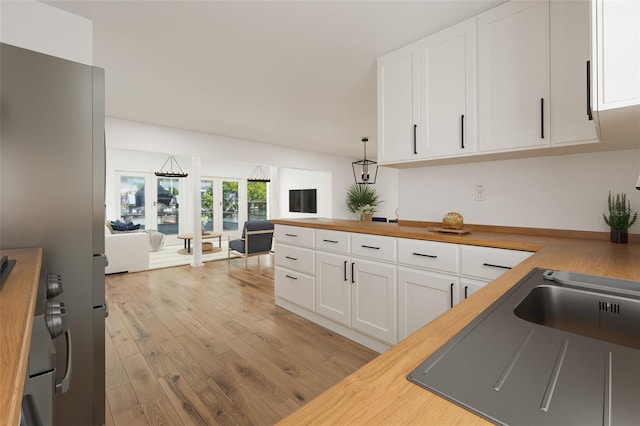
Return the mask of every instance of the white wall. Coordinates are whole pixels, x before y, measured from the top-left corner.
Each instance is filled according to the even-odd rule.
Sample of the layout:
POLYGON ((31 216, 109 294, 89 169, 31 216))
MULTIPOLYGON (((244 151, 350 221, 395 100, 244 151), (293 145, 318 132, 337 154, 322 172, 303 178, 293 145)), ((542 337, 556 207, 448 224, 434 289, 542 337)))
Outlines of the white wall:
MULTIPOLYGON (((347 188, 354 181, 350 162, 357 160, 335 155, 327 155, 190 131, 107 117, 106 121, 107 161, 107 194, 113 194, 113 189, 109 187, 109 181, 113 185, 114 179, 113 170, 129 168, 136 170, 151 172, 160 167, 168 154, 174 154, 184 169, 186 164, 190 165, 191 157, 199 157, 202 161, 202 176, 247 177, 258 163, 266 169, 270 166, 276 170, 293 169, 311 172, 308 176, 316 176, 319 180, 316 184, 327 189, 328 201, 322 203, 332 206, 324 217, 341 218, 353 218, 347 210, 344 201, 347 188), (128 160, 112 158, 114 152, 123 151, 137 151, 136 155, 132 152, 128 160), (147 162, 142 160, 141 152, 160 155, 150 155, 147 162)), ((376 188, 384 202, 377 214, 395 218, 393 213, 397 204, 397 170, 380 167, 376 188)), ((281 185, 278 181, 279 172, 273 171, 271 189, 271 218, 288 217, 288 204, 285 210, 281 209, 282 204, 288 202, 288 181, 281 185)), ((108 215, 117 214, 117 206, 112 206, 107 198, 108 215)))
POLYGON ((0 1, 0 41, 4 43, 73 61, 89 65, 93 65, 93 24, 90 20, 33 0, 23 0, 19 1, 0 1))
MULTIPOLYGON (((635 189, 640 167, 640 149, 619 151, 473 163, 399 170, 399 215, 401 219, 415 220, 438 221, 449 211, 457 211, 463 215, 466 223, 494 225, 597 231, 609 231, 601 216, 607 209, 608 191, 626 193, 633 210, 640 210, 640 192, 635 189), (475 184, 484 185, 485 201, 475 201, 475 184)), ((636 233, 640 232, 640 224, 636 223, 630 231, 636 233)))
POLYGON ((299 218, 322 217, 331 217, 332 208, 331 197, 331 174, 327 172, 302 170, 300 169, 278 168, 278 186, 280 189, 279 193, 278 208, 280 218, 299 218), (288 191, 291 189, 317 189, 317 213, 305 213, 289 212, 289 206, 288 191))

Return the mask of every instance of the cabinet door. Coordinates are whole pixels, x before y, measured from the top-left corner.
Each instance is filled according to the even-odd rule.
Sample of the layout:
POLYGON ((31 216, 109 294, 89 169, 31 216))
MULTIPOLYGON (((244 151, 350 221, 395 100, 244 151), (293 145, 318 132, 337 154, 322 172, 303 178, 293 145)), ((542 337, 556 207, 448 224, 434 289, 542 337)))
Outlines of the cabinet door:
POLYGON ((419 102, 418 80, 419 72, 419 45, 417 42, 386 55, 378 59, 378 162, 386 163, 419 158, 418 152, 419 144, 418 138, 419 102))
POLYGON ((321 252, 316 252, 316 312, 330 319, 348 326, 350 325, 351 287, 351 278, 349 257, 340 255, 321 252))
POLYGON ((352 258, 353 270, 353 276, 351 290, 352 307, 351 316, 351 324, 352 328, 394 345, 397 341, 397 324, 396 309, 397 305, 396 290, 396 266, 356 258, 352 258))
POLYGON ((487 281, 475 280, 465 278, 461 278, 460 281, 459 303, 472 295, 483 287, 488 283, 487 281))
POLYGON ((448 310, 457 302, 458 277, 448 276, 405 268, 398 268, 399 305, 398 316, 399 340, 403 339, 448 310))
POLYGON ((551 146, 557 146, 597 142, 595 126, 592 116, 590 98, 591 73, 590 18, 590 0, 573 0, 571 1, 554 1, 550 3, 550 33, 551 59, 550 63, 551 71, 550 79, 551 89, 551 146))
POLYGON ((511 1, 478 15, 479 37, 479 114, 478 123, 479 131, 478 152, 496 152, 549 147, 549 5, 547 1, 511 1))
POLYGON ((421 154, 423 158, 443 157, 475 153, 476 131, 476 20, 473 18, 423 39, 420 43, 421 73, 420 75, 421 111, 422 118, 420 139, 422 144, 421 154))
POLYGON ((595 11, 594 16, 595 25, 594 30, 596 47, 595 58, 597 62, 597 110, 603 110, 631 106, 640 104, 640 1, 626 1, 594 0, 595 11))

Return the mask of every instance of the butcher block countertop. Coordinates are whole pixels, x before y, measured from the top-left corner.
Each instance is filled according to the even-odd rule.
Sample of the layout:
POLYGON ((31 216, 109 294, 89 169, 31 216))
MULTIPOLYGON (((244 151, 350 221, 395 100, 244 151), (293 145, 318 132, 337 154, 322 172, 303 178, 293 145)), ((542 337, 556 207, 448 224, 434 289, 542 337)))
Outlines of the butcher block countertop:
POLYGON ((405 377, 426 358, 439 348, 528 273, 532 269, 537 267, 616 277, 640 281, 640 244, 635 236, 630 236, 630 244, 611 244, 604 233, 558 231, 540 230, 517 229, 520 233, 503 232, 503 228, 471 226, 472 234, 458 235, 441 234, 427 231, 425 226, 406 226, 386 223, 323 219, 272 220, 277 224, 300 226, 401 237, 532 251, 536 253, 439 317, 394 346, 283 420, 282 425, 320 424, 439 425, 486 425, 490 422, 408 381, 405 377))
POLYGON ((20 409, 28 358, 34 314, 42 257, 42 248, 30 248, 26 249, 16 249, 0 250, 0 256, 7 256, 9 260, 17 260, 9 276, 0 290, 0 419, 8 425, 17 425, 20 417, 20 409))

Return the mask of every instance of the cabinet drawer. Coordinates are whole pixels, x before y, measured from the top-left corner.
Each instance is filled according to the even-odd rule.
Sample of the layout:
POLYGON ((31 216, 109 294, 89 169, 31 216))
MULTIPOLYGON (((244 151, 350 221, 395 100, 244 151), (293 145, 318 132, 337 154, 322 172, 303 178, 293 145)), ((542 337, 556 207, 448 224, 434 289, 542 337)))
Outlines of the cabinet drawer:
POLYGON ((275 246, 275 262, 276 266, 283 267, 312 275, 315 273, 314 267, 315 263, 315 252, 311 249, 304 248, 276 243, 275 246))
POLYGON ((505 249, 471 246, 462 245, 460 250, 461 256, 461 275, 475 277, 490 280, 495 279, 533 254, 532 252, 505 249))
POLYGON ((400 238, 397 240, 398 248, 398 263, 416 267, 424 268, 457 274, 459 269, 459 249, 457 244, 453 244, 400 238))
POLYGON ((314 243, 314 229, 312 228, 299 227, 286 225, 275 225, 275 230, 274 234, 276 242, 301 246, 313 247, 314 243))
POLYGON ((275 294, 276 298, 281 298, 311 311, 315 310, 315 279, 310 276, 279 267, 275 267, 275 294))
POLYGON ((347 254, 349 253, 349 233, 345 232, 329 230, 317 229, 315 235, 315 249, 330 251, 347 254))
POLYGON ((396 238, 364 234, 357 234, 353 233, 351 236, 351 251, 352 255, 376 259, 391 262, 395 262, 396 258, 396 238))

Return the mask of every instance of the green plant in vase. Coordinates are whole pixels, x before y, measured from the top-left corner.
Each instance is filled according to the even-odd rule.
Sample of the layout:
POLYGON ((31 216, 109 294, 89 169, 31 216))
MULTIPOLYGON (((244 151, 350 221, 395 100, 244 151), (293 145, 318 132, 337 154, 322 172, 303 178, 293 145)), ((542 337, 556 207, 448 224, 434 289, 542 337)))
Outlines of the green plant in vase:
POLYGON ((622 193, 616 194, 615 197, 609 191, 608 202, 608 212, 603 214, 603 218, 606 224, 611 227, 611 241, 615 243, 628 243, 628 229, 636 222, 639 212, 631 210, 630 202, 626 198, 626 194, 622 193))
POLYGON ((377 207, 381 202, 375 188, 370 185, 353 183, 350 186, 347 191, 346 202, 347 209, 351 212, 359 215, 359 220, 363 219, 364 214, 373 215, 377 209, 377 207))

